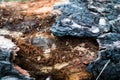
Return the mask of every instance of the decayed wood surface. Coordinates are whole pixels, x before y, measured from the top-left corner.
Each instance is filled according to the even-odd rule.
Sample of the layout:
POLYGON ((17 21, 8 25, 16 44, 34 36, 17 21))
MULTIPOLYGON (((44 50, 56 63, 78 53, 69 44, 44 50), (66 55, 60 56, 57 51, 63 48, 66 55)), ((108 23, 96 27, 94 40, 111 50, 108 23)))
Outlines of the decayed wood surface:
POLYGON ((60 11, 54 11, 52 10, 55 3, 61 3, 61 1, 57 0, 36 0, 38 1, 30 2, 26 2, 22 3, 18 2, 13 2, 5 3, 0 5, 0 34, 7 35, 11 36, 17 44, 18 47, 20 47, 20 52, 19 50, 18 55, 16 58, 15 63, 25 69, 34 77, 38 80, 42 80, 48 77, 49 76, 55 80, 80 80, 89 79, 91 78, 91 74, 87 72, 86 71, 86 67, 90 62, 96 58, 96 54, 98 49, 98 45, 96 41, 93 39, 85 39, 87 38, 82 39, 73 37, 66 37, 58 38, 52 35, 50 31, 50 27, 54 24, 55 18, 60 15, 60 11), (32 44, 32 40, 36 37, 41 37, 41 36, 49 39, 53 41, 54 41, 56 47, 54 49, 50 48, 50 52, 48 53, 44 53, 44 51, 41 46, 36 46, 32 44), (3 34, 3 32, 7 32, 8 30, 8 34, 3 34), (20 35, 16 34, 20 33, 20 35))

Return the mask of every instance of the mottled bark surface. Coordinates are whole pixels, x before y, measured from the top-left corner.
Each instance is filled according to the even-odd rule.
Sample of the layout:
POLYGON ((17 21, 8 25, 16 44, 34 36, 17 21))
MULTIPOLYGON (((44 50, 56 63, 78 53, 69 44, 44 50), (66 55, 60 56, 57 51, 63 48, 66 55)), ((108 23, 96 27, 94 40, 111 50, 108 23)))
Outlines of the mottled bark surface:
MULTIPOLYGON (((10 36, 20 49, 14 62, 21 67, 29 72, 31 76, 36 78, 36 80, 45 80, 46 78, 50 78, 54 80, 80 80, 91 79, 91 74, 86 71, 86 68, 89 63, 93 61, 97 57, 98 45, 96 40, 91 38, 80 38, 67 36, 59 38, 56 37, 51 33, 50 28, 53 24, 55 22, 55 18, 60 16, 60 12, 55 10, 55 11, 52 10, 55 3, 59 2, 59 4, 64 2, 53 0, 40 0, 38 1, 30 2, 26 2, 22 3, 16 2, 5 3, 0 5, 0 35, 9 36, 10 36)), ((19 67, 16 68, 20 69, 19 67)))

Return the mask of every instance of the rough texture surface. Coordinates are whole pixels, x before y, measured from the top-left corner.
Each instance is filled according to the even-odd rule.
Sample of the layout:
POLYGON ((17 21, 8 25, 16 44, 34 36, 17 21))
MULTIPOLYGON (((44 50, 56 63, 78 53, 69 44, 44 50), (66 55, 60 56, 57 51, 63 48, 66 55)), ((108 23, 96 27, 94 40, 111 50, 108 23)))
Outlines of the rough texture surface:
POLYGON ((63 36, 67 36, 67 35, 71 36, 82 37, 92 37, 96 39, 99 45, 98 58, 88 65, 87 70, 93 74, 94 75, 93 79, 100 80, 111 80, 120 79, 120 75, 119 77, 120 71, 119 65, 120 59, 120 23, 119 25, 120 18, 119 13, 120 15, 120 4, 118 0, 78 0, 70 0, 70 2, 69 4, 59 5, 54 8, 57 9, 61 11, 61 15, 58 19, 57 17, 55 24, 52 26, 51 31, 54 35, 59 37, 63 36))
POLYGON ((13 66, 14 66, 13 62, 14 58, 14 53, 11 51, 13 51, 12 48, 14 47, 18 47, 9 39, 5 38, 2 36, 0 36, 1 41, 0 42, 1 46, 0 44, 0 80, 9 80, 7 79, 16 80, 34 80, 28 76, 25 76, 19 73, 20 72, 16 70, 13 66), (7 45, 3 43, 6 43, 7 41, 7 45))
POLYGON ((97 61, 95 61, 89 65, 87 69, 88 69, 88 71, 92 72, 94 74, 94 78, 96 78, 99 74, 103 68, 106 63, 110 60, 110 62, 103 72, 102 73, 100 77, 99 76, 99 80, 113 80, 118 79, 119 80, 120 78, 119 73, 120 75, 120 42, 119 41, 115 43, 111 46, 108 47, 110 48, 107 48, 104 50, 99 51, 99 55, 97 61))
MULTIPOLYGON (((53 24, 55 20, 54 20, 56 16, 58 17, 60 13, 56 11, 51 10, 56 2, 58 1, 54 0, 40 0, 38 1, 34 2, 17 3, 19 2, 5 3, 0 5, 1 12, 0 23, 1 21, 0 30, 0 35, 4 35, 4 36, 8 35, 12 37, 14 42, 15 42, 20 49, 14 62, 21 67, 29 72, 32 77, 35 77, 36 80, 45 80, 49 79, 56 80, 74 80, 74 78, 77 80, 89 79, 91 78, 91 74, 90 73, 86 71, 86 68, 89 63, 96 58, 96 54, 98 50, 98 45, 96 41, 97 40, 87 38, 81 39, 82 38, 72 37, 68 36, 68 37, 57 38, 50 32, 50 28, 53 24)), ((65 1, 57 3, 57 4, 61 4, 65 1)))
MULTIPOLYGON (((18 55, 15 61, 16 64, 29 71, 30 75, 36 78, 36 80, 46 80, 50 79, 57 80, 90 80, 93 76, 92 80, 96 79, 102 70, 102 73, 98 79, 103 80, 114 80, 119 79, 119 75, 120 73, 119 69, 120 47, 119 48, 120 38, 119 15, 120 11, 119 0, 113 0, 115 1, 109 0, 69 0, 71 1, 61 5, 61 4, 54 7, 55 12, 52 11, 53 5, 58 1, 54 0, 39 0, 37 3, 37 1, 21 3, 16 2, 10 3, 5 3, 0 5, 0 35, 8 35, 12 37, 14 41, 21 50, 18 53, 18 55), (96 60, 96 54, 98 50, 98 44, 99 46, 98 58, 96 60), (50 33, 50 27, 53 25, 53 26, 50 33), (60 38, 54 36, 54 35, 62 37, 60 38), (106 64, 107 65, 103 71, 103 69, 106 64), (76 38, 80 36, 82 38, 76 38), (83 38, 87 36, 89 38, 83 38), (57 17, 55 22, 55 17, 57 17), (87 71, 85 70, 87 66, 87 71), (59 16, 57 15, 62 14, 59 16), (107 76, 110 75, 111 77, 107 76)), ((10 75, 3 77, 2 76, 3 80, 7 78, 13 79, 17 78, 10 75)), ((16 67, 17 70, 21 68, 16 67)))
POLYGON ((92 37, 96 37, 101 34, 101 30, 98 24, 97 23, 99 22, 95 21, 97 22, 94 21, 98 19, 96 18, 100 18, 98 16, 91 13, 90 13, 84 5, 80 4, 80 6, 70 3, 70 4, 61 5, 54 8, 57 9, 61 10, 62 14, 59 18, 60 19, 57 19, 55 24, 54 25, 51 29, 51 31, 52 31, 54 35, 59 36, 64 36, 68 35, 72 36, 85 37, 83 36, 92 37))
POLYGON ((87 0, 85 1, 79 1, 77 0, 73 1, 71 0, 71 2, 67 4, 55 6, 55 10, 56 9, 61 11, 61 15, 58 19, 57 18, 55 23, 52 27, 51 30, 54 35, 59 36, 66 36, 66 35, 82 37, 97 37, 102 34, 108 32, 115 32, 119 33, 120 30, 119 25, 119 3, 115 1, 110 0, 110 1, 92 1, 87 0))

